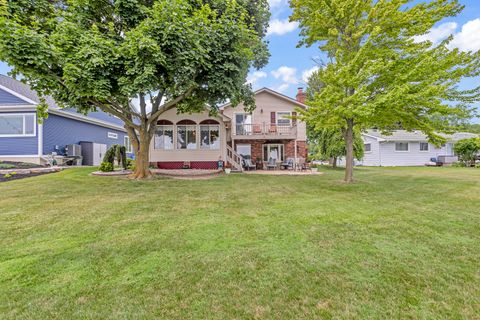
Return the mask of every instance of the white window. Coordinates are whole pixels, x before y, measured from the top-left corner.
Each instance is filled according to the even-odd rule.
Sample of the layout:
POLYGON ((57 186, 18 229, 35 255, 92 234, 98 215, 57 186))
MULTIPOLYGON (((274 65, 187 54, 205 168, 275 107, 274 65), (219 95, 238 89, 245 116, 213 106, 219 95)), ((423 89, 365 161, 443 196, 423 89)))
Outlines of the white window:
POLYGON ((395 143, 395 151, 398 152, 408 152, 409 150, 409 143, 407 142, 399 142, 395 143))
POLYGON ((277 112, 277 125, 282 126, 290 126, 291 124, 291 112, 277 112))
POLYGON ((268 162, 270 158, 274 158, 277 162, 285 160, 284 159, 284 145, 282 144, 267 144, 263 145, 263 160, 268 162))
POLYGON ((220 133, 219 125, 200 125, 200 145, 201 149, 219 150, 220 148, 220 138, 219 131, 220 133))
POLYGON ((118 139, 118 135, 117 133, 109 132, 107 134, 108 138, 113 139, 118 139))
POLYGON ((124 144, 126 151, 126 153, 133 153, 133 151, 131 143, 129 136, 124 136, 124 144))
POLYGON ((173 135, 173 125, 161 125, 157 126, 154 138, 154 147, 155 149, 164 150, 173 150, 174 148, 173 135))
POLYGON ((249 144, 238 144, 237 146, 236 144, 237 153, 243 157, 245 159, 251 159, 251 145, 249 144))
POLYGON ((190 150, 197 149, 197 145, 196 140, 197 132, 196 125, 177 125, 177 149, 186 149, 190 150))
POLYGON ((0 137, 21 137, 36 136, 36 114, 0 114, 0 137))
POLYGON ((429 144, 426 142, 420 142, 420 151, 429 151, 429 144))
POLYGON ((366 143, 368 144, 364 144, 364 150, 366 153, 371 152, 371 143, 366 143))

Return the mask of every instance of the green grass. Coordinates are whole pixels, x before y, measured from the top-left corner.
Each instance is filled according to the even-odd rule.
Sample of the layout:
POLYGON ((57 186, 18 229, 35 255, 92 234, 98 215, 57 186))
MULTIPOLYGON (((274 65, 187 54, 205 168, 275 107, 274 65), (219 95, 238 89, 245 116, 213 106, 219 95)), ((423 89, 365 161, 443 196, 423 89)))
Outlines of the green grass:
POLYGON ((357 182, 352 185, 341 184, 342 171, 326 170, 324 175, 307 177, 237 175, 223 176, 216 179, 191 181, 163 179, 141 182, 89 176, 90 169, 70 169, 63 172, 0 184, 0 319, 366 319, 480 319, 480 170, 459 168, 363 168, 356 171, 357 182))

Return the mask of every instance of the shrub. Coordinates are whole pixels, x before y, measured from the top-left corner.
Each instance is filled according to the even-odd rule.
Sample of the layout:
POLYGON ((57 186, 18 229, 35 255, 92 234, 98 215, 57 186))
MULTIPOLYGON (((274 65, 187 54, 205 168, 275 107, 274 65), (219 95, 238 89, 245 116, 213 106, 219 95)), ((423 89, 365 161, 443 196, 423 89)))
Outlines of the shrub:
POLYGON ((132 171, 135 170, 135 160, 129 159, 127 159, 127 169, 132 170, 132 171))
POLYGON ((114 167, 112 163, 108 162, 102 162, 99 168, 100 171, 105 172, 110 172, 114 171, 114 167))
POLYGON ((456 143, 454 148, 456 153, 459 157, 460 160, 468 166, 474 165, 476 158, 480 151, 480 138, 471 138, 469 139, 465 139, 461 140, 456 143))
POLYGON ((117 145, 112 145, 106 152, 104 157, 103 162, 107 162, 112 164, 113 167, 115 160, 117 160, 118 165, 122 165, 123 169, 127 169, 128 165, 127 163, 126 150, 125 146, 123 146, 116 144, 117 145))
POLYGON ((463 162, 456 162, 452 164, 452 167, 466 167, 466 164, 463 162))

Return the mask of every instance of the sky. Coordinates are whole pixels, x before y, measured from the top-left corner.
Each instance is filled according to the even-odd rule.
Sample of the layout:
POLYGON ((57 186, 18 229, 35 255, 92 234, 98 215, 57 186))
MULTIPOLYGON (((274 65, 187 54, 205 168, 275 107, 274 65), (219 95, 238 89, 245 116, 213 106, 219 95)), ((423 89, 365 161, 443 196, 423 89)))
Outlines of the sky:
MULTIPOLYGON (((291 13, 287 0, 269 0, 271 11, 271 18, 267 36, 271 56, 268 65, 260 70, 252 70, 247 80, 251 83, 254 89, 267 87, 292 97, 296 95, 298 87, 305 87, 308 76, 317 66, 315 60, 323 55, 317 47, 297 47, 299 40, 299 30, 296 23, 291 23, 287 20, 291 13)), ((480 50, 480 0, 459 0, 466 7, 457 17, 443 19, 428 34, 423 37, 437 43, 453 33, 454 39, 450 45, 466 51, 473 50, 480 50)), ((480 78, 473 78, 462 81, 461 88, 472 88, 480 85, 480 78)), ((0 61, 0 74, 6 74, 10 68, 4 63, 0 61)), ((480 110, 480 103, 475 106, 480 110)), ((480 122, 478 118, 474 122, 480 122)))

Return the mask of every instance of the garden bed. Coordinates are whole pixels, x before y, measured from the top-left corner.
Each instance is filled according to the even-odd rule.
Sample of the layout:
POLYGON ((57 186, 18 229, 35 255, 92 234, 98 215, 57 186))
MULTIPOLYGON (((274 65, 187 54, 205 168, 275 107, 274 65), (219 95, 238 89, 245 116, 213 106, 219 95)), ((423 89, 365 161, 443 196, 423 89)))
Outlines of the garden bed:
POLYGON ((36 167, 38 168, 24 169, 8 169, 0 170, 0 182, 4 182, 28 178, 61 171, 62 169, 58 167, 53 167, 49 168, 43 167, 36 167))
POLYGON ((38 164, 24 162, 6 161, 0 161, 0 170, 17 169, 26 169, 39 168, 43 168, 45 167, 38 164))

